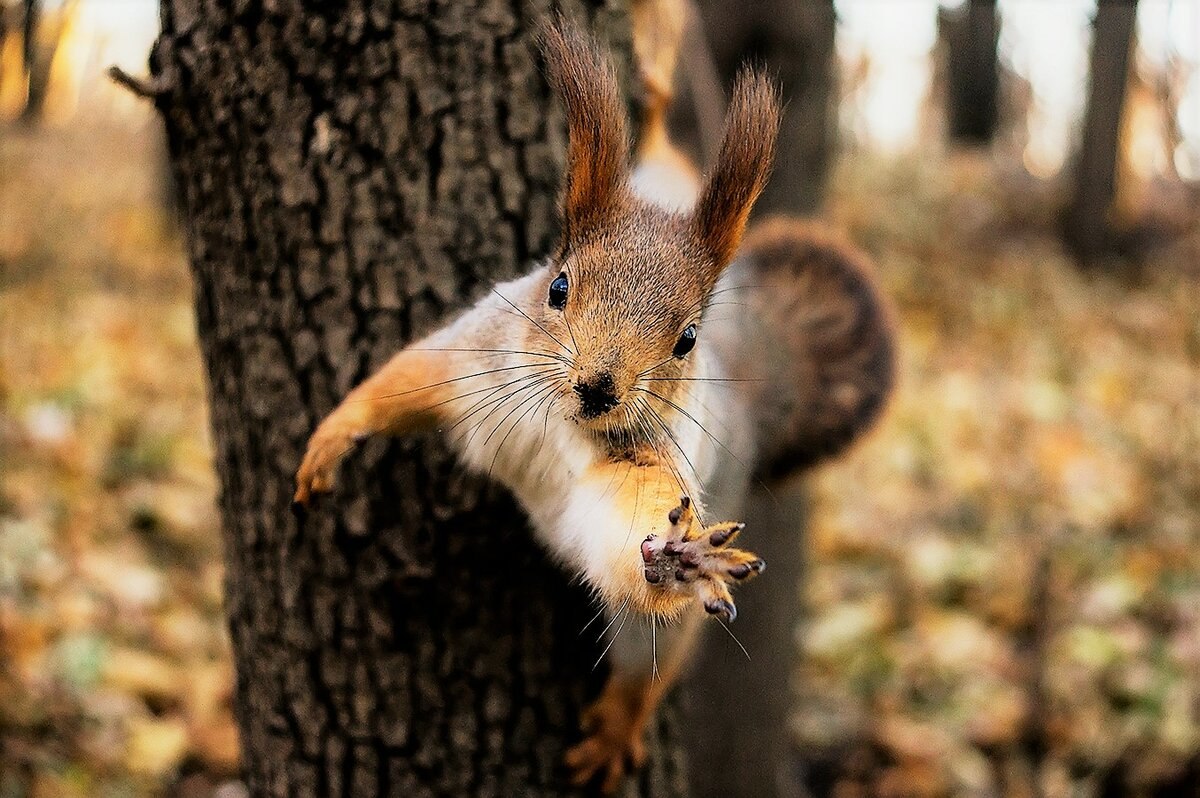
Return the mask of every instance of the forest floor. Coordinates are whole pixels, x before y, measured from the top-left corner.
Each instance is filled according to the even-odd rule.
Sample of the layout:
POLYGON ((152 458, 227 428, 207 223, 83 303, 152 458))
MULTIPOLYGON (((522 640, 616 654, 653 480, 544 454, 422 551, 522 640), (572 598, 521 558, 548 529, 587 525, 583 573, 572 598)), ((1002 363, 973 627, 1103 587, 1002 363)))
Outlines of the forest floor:
POLYGON ((150 123, 142 127, 0 133, 0 336, 0 797, 208 796, 224 784, 226 798, 239 795, 237 736, 230 709, 232 670, 221 609, 222 571, 211 449, 187 266, 178 230, 168 204, 161 127, 150 123))
POLYGON ((1128 276, 1083 275, 1064 254, 1053 225, 1057 208, 1053 188, 978 155, 878 164, 861 159, 831 180, 830 216, 874 257, 901 320, 899 387, 889 415, 865 445, 815 478, 815 513, 807 535, 810 569, 804 588, 809 612, 800 635, 805 652, 796 677, 804 697, 793 727, 821 789, 840 795, 1145 795, 1153 787, 1200 785, 1200 224, 1136 263, 1110 263, 1128 276))
MULTIPOLYGON (((1200 317, 1199 232, 1155 256, 1141 281, 1081 276, 1054 241, 1048 190, 983 159, 913 159, 843 168, 834 183, 829 214, 878 260, 884 284, 898 305, 901 335, 900 388, 886 420, 868 442, 814 480, 816 510, 809 532, 808 618, 798 630, 806 652, 797 674, 803 697, 793 726, 821 795, 1069 795, 1125 792, 1119 785, 1174 785, 1200 774, 1200 317)), ((0 764, 0 796, 238 796, 236 731, 230 711, 231 670, 220 606, 222 574, 204 390, 183 246, 168 204, 157 126, 0 135, 0 764)))

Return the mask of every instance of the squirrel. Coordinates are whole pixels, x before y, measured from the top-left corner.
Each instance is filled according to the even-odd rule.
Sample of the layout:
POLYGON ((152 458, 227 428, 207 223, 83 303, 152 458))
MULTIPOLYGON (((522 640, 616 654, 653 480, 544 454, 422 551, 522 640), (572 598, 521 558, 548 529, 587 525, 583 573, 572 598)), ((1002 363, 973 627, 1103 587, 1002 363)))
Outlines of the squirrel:
POLYGON ((616 790, 628 768, 642 765, 644 729, 660 699, 678 675, 706 613, 731 622, 737 614, 730 587, 763 571, 763 560, 733 545, 745 525, 722 520, 738 513, 752 481, 784 478, 842 451, 878 418, 894 381, 891 315, 862 255, 812 223, 778 217, 758 224, 743 237, 752 208, 769 176, 781 111, 777 91, 763 73, 744 68, 735 83, 715 166, 704 178, 669 141, 664 121, 682 22, 679 0, 639 0, 634 5, 635 49, 647 98, 634 165, 615 67, 591 37, 560 18, 545 27, 541 38, 549 75, 567 113, 568 145, 557 250, 522 277, 496 286, 455 320, 401 351, 349 394, 312 434, 297 475, 296 502, 304 504, 333 486, 338 462, 368 436, 439 429, 466 467, 489 475, 513 492, 549 553, 596 592, 617 630, 610 639, 611 673, 599 697, 583 714, 584 740, 567 751, 566 762, 577 785, 599 776, 606 791, 616 790), (618 632, 630 614, 653 623, 653 644, 618 632))

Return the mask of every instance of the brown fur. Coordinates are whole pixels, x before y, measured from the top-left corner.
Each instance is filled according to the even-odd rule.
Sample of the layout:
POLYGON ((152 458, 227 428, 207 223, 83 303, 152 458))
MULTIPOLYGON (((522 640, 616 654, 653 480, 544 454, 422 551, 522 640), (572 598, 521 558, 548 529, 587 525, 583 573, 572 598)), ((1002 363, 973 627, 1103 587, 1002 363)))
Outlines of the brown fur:
MULTIPOLYGON (((636 198, 630 190, 624 115, 611 62, 589 37, 561 20, 543 33, 546 62, 567 111, 569 154, 562 211, 563 233, 559 252, 551 264, 551 277, 564 272, 572 289, 567 308, 562 314, 539 307, 541 322, 578 348, 572 378, 586 382, 601 372, 613 375, 619 397, 627 394, 643 371, 667 360, 684 326, 698 321, 710 291, 737 250, 750 212, 769 175, 779 119, 778 94, 767 78, 746 69, 738 76, 719 155, 692 214, 671 213, 636 198)), ((663 364, 659 377, 679 377, 687 368, 686 361, 663 364)), ((611 418, 593 425, 611 430, 611 418)), ((675 395, 675 387, 659 387, 675 395)))
POLYGON ((306 505, 315 494, 329 491, 334 485, 336 468, 341 459, 365 437, 377 434, 403 435, 428 427, 439 419, 438 409, 455 393, 454 377, 462 370, 460 355, 407 349, 398 353, 382 368, 348 394, 336 411, 324 419, 311 438, 302 464, 297 474, 294 501, 306 505))
POLYGON ((564 107, 570 134, 562 204, 563 247, 600 226, 626 198, 629 149, 625 112, 615 71, 609 58, 577 28, 560 19, 555 24, 546 26, 542 33, 542 45, 551 80, 564 107))
POLYGON ((767 181, 771 169, 780 119, 778 91, 764 75, 745 68, 739 74, 735 83, 716 164, 705 184, 696 205, 693 224, 696 235, 706 244, 718 273, 712 277, 713 283, 737 250, 751 210, 767 181))

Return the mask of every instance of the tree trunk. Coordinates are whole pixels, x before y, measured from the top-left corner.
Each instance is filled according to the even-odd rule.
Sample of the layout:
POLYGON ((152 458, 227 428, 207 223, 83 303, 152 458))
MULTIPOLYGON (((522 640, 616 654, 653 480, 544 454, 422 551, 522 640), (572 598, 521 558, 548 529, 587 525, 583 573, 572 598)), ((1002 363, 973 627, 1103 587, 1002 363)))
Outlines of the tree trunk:
POLYGON ((1067 209, 1064 232, 1067 244, 1084 266, 1093 264, 1112 247, 1113 239, 1109 216, 1114 199, 1120 129, 1136 23, 1136 0, 1101 0, 1096 11, 1090 65, 1090 87, 1083 128, 1082 142, 1076 159, 1073 195, 1067 209))
POLYGON ((763 64, 777 76, 785 105, 775 165, 770 182, 755 207, 759 215, 774 212, 814 212, 823 200, 824 187, 836 140, 835 67, 834 54, 835 16, 833 0, 753 0, 700 0, 699 8, 717 65, 726 86, 731 83, 738 69, 747 62, 763 64))
MULTIPOLYGON (((238 676, 236 705, 247 781, 253 795, 370 796, 569 795, 560 761, 564 747, 578 739, 579 708, 600 687, 599 648, 581 630, 595 608, 583 590, 545 560, 511 498, 464 475, 437 438, 369 443, 342 471, 342 487, 303 520, 289 510, 294 475, 308 434, 344 393, 410 339, 438 325, 495 280, 514 276, 550 248, 565 134, 534 55, 533 26, 551 4, 468 0, 387 3, 349 2, 334 12, 315 0, 196 5, 188 0, 163 0, 163 31, 152 60, 188 234, 202 349, 208 375, 227 569, 227 609, 238 676)), ((682 766, 670 707, 649 740, 650 762, 628 794, 659 796, 682 794, 682 766)), ((629 32, 622 2, 564 2, 573 17, 587 16, 628 63, 629 32)))
POLYGON ((805 794, 804 756, 793 744, 788 722, 798 703, 792 681, 800 655, 796 633, 802 610, 805 492, 799 480, 767 490, 752 490, 742 519, 748 524, 744 539, 770 566, 761 578, 737 596, 738 620, 725 631, 714 624, 707 629, 687 689, 686 721, 693 731, 688 754, 691 761, 706 764, 692 768, 692 793, 697 798, 739 796, 762 798, 792 798, 805 794), (736 690, 716 679, 710 675, 736 672, 736 690))
POLYGON ((25 102, 21 115, 22 122, 32 125, 40 119, 48 81, 49 66, 39 52, 38 33, 41 14, 41 0, 23 0, 23 23, 22 59, 27 85, 27 92, 25 102))
MULTIPOLYGON (((738 596, 739 617, 730 629, 739 642, 714 624, 706 632, 687 690, 687 722, 691 729, 689 759, 706 764, 692 769, 692 793, 699 798, 735 795, 788 796, 803 794, 802 755, 790 744, 789 719, 796 706, 792 680, 799 654, 795 632, 802 610, 804 489, 795 482, 767 491, 758 489, 749 497, 744 517, 748 524, 746 541, 770 565, 765 576, 738 596), (711 673, 739 672, 737 691, 712 681, 711 673), (748 662, 738 643, 751 655, 748 662)), ((762 64, 779 77, 785 108, 776 161, 769 184, 756 205, 755 215, 813 213, 821 204, 836 140, 834 35, 836 19, 832 0, 762 0, 748 4, 739 0, 701 0, 700 11, 718 70, 727 84, 745 62, 762 64)))
POLYGON ((999 24, 995 0, 970 0, 965 5, 954 9, 940 9, 939 28, 946 45, 946 77, 949 135, 954 141, 971 144, 986 144, 992 140, 997 126, 999 75, 997 51, 999 24))

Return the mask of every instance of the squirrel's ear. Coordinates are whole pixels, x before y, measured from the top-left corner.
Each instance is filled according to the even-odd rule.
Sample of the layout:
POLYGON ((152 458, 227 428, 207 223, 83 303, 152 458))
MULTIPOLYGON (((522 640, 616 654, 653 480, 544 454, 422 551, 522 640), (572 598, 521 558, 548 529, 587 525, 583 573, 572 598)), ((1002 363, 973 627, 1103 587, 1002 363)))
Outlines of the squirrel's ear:
POLYGON ((740 243, 751 209, 766 183, 771 169, 780 118, 778 93, 770 80, 763 74, 743 68, 736 80, 716 163, 705 183, 696 204, 692 220, 694 231, 713 257, 714 267, 720 272, 733 257, 740 243))
POLYGON ((542 30, 541 42, 551 81, 565 108, 568 126, 569 142, 562 211, 564 245, 585 234, 609 218, 626 193, 629 144, 626 129, 626 116, 613 64, 593 40, 572 23, 560 17, 542 30))

